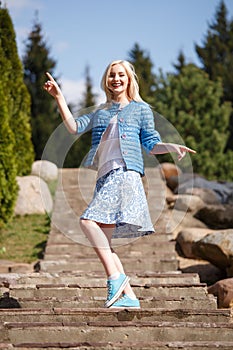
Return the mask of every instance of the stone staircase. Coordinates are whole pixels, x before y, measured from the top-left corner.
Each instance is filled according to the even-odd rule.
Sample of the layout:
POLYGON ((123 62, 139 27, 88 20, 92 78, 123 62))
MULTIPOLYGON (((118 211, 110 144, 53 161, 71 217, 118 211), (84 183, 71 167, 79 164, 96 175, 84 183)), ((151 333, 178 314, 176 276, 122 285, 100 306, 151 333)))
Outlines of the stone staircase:
MULTIPOLYGON (((0 312, 0 349, 36 350, 43 349, 55 350, 60 349, 120 349, 184 349, 188 350, 221 349, 233 349, 233 326, 230 309, 221 310, 217 308, 216 299, 207 293, 207 285, 200 283, 198 274, 182 274, 178 269, 174 242, 169 234, 164 234, 166 222, 163 215, 157 220, 157 234, 135 240, 126 245, 123 239, 115 248, 125 266, 126 272, 131 278, 131 283, 141 303, 141 310, 114 310, 102 308, 106 297, 106 279, 102 266, 80 231, 78 225, 78 217, 90 198, 94 180, 93 174, 81 169, 63 169, 60 173, 53 214, 51 228, 44 258, 40 263, 40 271, 29 274, 0 274, 1 291, 3 295, 0 312)), ((164 203, 164 185, 157 169, 147 169, 149 190, 148 199, 153 218, 154 212, 162 214, 164 203)))

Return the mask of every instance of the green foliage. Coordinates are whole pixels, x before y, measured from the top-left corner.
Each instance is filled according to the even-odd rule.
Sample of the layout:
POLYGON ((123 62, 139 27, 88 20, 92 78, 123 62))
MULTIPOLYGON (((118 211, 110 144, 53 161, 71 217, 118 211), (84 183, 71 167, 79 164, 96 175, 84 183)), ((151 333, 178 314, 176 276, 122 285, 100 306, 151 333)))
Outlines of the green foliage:
MULTIPOLYGON (((223 94, 222 99, 225 101, 230 101, 233 103, 233 36, 233 20, 228 20, 228 12, 223 0, 221 1, 217 9, 214 20, 210 23, 207 34, 204 39, 202 46, 196 45, 195 48, 199 58, 202 64, 202 68, 209 74, 211 80, 215 81, 219 78, 221 78, 223 86, 223 94)), ((233 114, 230 123, 230 129, 231 133, 227 148, 232 149, 233 151, 233 114)))
POLYGON ((51 134, 60 123, 60 119, 55 102, 42 88, 46 79, 45 72, 49 71, 52 75, 56 64, 54 60, 49 55, 49 50, 43 37, 41 24, 35 19, 32 30, 27 39, 25 53, 23 58, 24 70, 24 79, 25 83, 28 88, 31 98, 31 114, 32 136, 32 140, 36 155, 36 159, 41 159, 44 148, 51 134))
POLYGON ((25 175, 30 173, 32 163, 34 159, 34 155, 33 146, 31 140, 30 113, 30 97, 23 81, 23 71, 21 62, 18 56, 14 30, 12 22, 7 9, 3 8, 0 8, 0 34, 1 58, 4 59, 4 65, 1 64, 0 69, 0 80, 2 80, 3 73, 8 81, 4 89, 4 93, 6 97, 6 101, 10 118, 10 126, 13 132, 15 141, 14 146, 15 160, 17 168, 17 175, 25 175))
MULTIPOLYGON (((7 75, 3 75, 0 80, 0 228, 12 218, 14 207, 17 196, 17 189, 18 189, 16 181, 17 168, 16 161, 16 155, 14 151, 15 145, 15 139, 12 131, 9 124, 9 113, 7 101, 7 97, 5 93, 5 88, 7 84, 7 80, 3 78, 7 75)), ((1 48, 0 46, 0 63, 2 63, 1 48)))
POLYGON ((229 163, 229 158, 232 158, 232 152, 225 154, 224 151, 228 136, 227 132, 230 114, 232 111, 230 104, 226 102, 222 103, 222 98, 223 92, 221 80, 214 82, 209 79, 208 75, 194 65, 190 64, 181 69, 180 74, 176 75, 169 75, 165 78, 161 79, 159 87, 156 92, 156 99, 155 103, 157 111, 166 117, 178 132, 174 139, 167 129, 163 130, 163 124, 159 127, 164 141, 175 142, 179 142, 179 133, 183 139, 186 145, 196 150, 197 154, 192 157, 194 171, 199 173, 209 178, 233 179, 233 162, 229 163))

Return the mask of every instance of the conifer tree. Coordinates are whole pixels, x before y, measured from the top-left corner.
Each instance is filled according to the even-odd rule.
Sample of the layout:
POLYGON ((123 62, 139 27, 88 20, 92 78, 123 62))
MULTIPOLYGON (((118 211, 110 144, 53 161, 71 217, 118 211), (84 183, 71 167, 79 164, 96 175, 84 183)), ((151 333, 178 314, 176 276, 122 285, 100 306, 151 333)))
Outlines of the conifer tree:
POLYGON ((177 63, 174 63, 173 66, 176 70, 179 73, 182 69, 185 65, 186 67, 186 59, 184 53, 181 51, 180 51, 178 56, 177 59, 177 63))
POLYGON ((17 197, 18 189, 16 181, 17 169, 17 162, 16 160, 17 156, 15 152, 15 138, 10 126, 11 115, 10 114, 9 97, 7 93, 7 87, 9 83, 10 77, 10 62, 5 59, 3 50, 1 46, 1 38, 0 41, 0 72, 1 70, 0 79, 0 229, 9 221, 13 214, 14 206, 17 197))
POLYGON ((42 31, 42 27, 38 20, 37 16, 34 21, 33 27, 27 39, 26 44, 25 53, 23 58, 24 70, 24 81, 27 86, 31 96, 31 109, 32 139, 36 155, 36 159, 41 159, 44 148, 51 134, 60 122, 59 114, 55 102, 42 88, 46 78, 45 73, 47 71, 53 74, 56 64, 56 62, 50 56, 49 49, 43 36, 42 31))
MULTIPOLYGON (((223 88, 222 90, 221 80, 215 81, 210 80, 207 73, 192 64, 187 64, 178 75, 169 75, 164 83, 156 93, 156 104, 158 112, 163 115, 176 129, 181 136, 188 147, 194 148, 197 152, 192 158, 194 171, 210 178, 233 180, 233 157, 231 151, 224 153, 224 150, 228 135, 227 131, 230 114, 232 110, 230 103, 226 102, 222 102, 223 88)), ((169 134, 167 129, 163 129, 162 123, 158 128, 164 141, 175 142, 181 142, 169 134)))
MULTIPOLYGON (((23 67, 18 55, 13 25, 9 14, 7 8, 0 8, 0 36, 1 40, 0 44, 1 48, 1 54, 8 63, 8 74, 9 80, 4 92, 7 98, 8 110, 10 117, 10 126, 13 132, 15 140, 15 144, 14 151, 16 156, 17 174, 20 175, 25 175, 30 173, 32 163, 34 159, 34 152, 31 137, 30 114, 30 96, 24 83, 23 78, 23 67)), ((0 66, 0 80, 5 70, 5 66, 0 66)))
MULTIPOLYGON (((228 12, 223 0, 221 0, 216 12, 214 20, 210 23, 208 31, 203 41, 203 46, 195 45, 196 52, 202 64, 203 69, 209 74, 211 80, 217 81, 218 77, 222 79, 223 89, 223 95, 222 97, 224 101, 230 101, 233 105, 233 20, 228 20, 228 12)), ((233 116, 232 114, 230 125, 231 134, 228 143, 227 148, 233 149, 233 116)))
POLYGON ((153 64, 148 53, 146 53, 143 49, 142 50, 137 42, 134 46, 129 53, 129 61, 134 65, 137 76, 138 76, 139 82, 140 95, 141 95, 143 99, 149 103, 154 100, 154 94, 156 86, 156 76, 153 72, 153 64))

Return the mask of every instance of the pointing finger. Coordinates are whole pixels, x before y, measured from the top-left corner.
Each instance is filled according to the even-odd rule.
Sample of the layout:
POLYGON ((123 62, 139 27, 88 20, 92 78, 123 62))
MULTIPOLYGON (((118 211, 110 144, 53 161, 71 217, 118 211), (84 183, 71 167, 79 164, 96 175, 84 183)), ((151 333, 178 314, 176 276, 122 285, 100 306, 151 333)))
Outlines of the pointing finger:
POLYGON ((49 79, 50 80, 55 83, 55 81, 51 74, 48 72, 46 72, 46 75, 49 79))

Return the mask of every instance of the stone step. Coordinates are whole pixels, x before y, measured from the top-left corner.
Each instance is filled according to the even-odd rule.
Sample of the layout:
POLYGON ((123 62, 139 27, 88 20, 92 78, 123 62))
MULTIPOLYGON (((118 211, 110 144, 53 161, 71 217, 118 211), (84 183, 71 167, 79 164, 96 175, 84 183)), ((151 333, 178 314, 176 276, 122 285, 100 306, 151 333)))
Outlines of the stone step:
MULTIPOLYGON (((148 270, 156 272, 169 272, 174 271, 178 269, 178 262, 176 258, 170 258, 158 260, 160 259, 155 257, 152 259, 138 259, 128 258, 130 259, 125 258, 121 259, 126 271, 143 271, 148 270)), ((97 258, 93 259, 88 258, 84 260, 79 260, 71 262, 64 260, 58 260, 52 261, 42 260, 40 263, 41 271, 46 272, 61 272, 65 271, 67 272, 72 271, 81 270, 85 272, 90 271, 94 271, 99 268, 100 270, 100 263, 97 258)))
MULTIPOLYGON (((190 350, 213 350, 217 349, 226 350, 232 350, 233 346, 233 341, 220 341, 222 342, 214 341, 201 341, 189 342, 185 341, 165 342, 153 341, 148 343, 146 342, 127 342, 127 349, 132 350, 136 349, 137 350, 165 350, 170 349, 177 350, 175 349, 190 350)), ((60 342, 46 343, 35 343, 19 344, 15 346, 6 343, 2 348, 0 343, 0 349, 9 350, 9 349, 26 350, 30 349, 37 350, 45 349, 50 350, 70 349, 71 350, 127 350, 124 342, 96 342, 87 341, 83 342, 72 342, 66 343, 60 342)))
MULTIPOLYGON (((17 299, 32 298, 43 298, 47 297, 59 299, 76 298, 83 298, 106 297, 107 289, 105 286, 95 287, 96 288, 88 287, 82 287, 78 284, 64 285, 56 285, 43 284, 35 286, 25 285, 10 286, 7 290, 11 294, 9 296, 17 299)), ((135 284, 131 284, 135 292, 138 297, 176 297, 185 298, 192 297, 207 298, 211 295, 208 294, 206 285, 201 283, 193 284, 149 284, 145 285, 135 284)), ((2 292, 5 293, 7 288, 1 288, 2 292)))
MULTIPOLYGON (((163 253, 174 252, 175 250, 175 242, 171 241, 162 241, 160 242, 151 242, 139 244, 135 245, 132 243, 127 246, 123 246, 125 245, 114 247, 114 249, 118 255, 125 256, 132 252, 139 253, 143 255, 152 254, 157 254, 161 252, 163 253)), ((46 247, 45 254, 64 253, 78 253, 82 256, 97 256, 94 250, 91 246, 87 245, 87 246, 79 244, 70 240, 70 243, 63 243, 62 241, 59 243, 50 243, 48 242, 46 247)))
MULTIPOLYGON (((143 296, 139 297, 140 302, 142 308, 154 308, 175 309, 202 309, 200 308, 206 309, 213 310, 217 308, 216 300, 213 295, 209 295, 208 298, 204 297, 187 297, 185 298, 177 296, 173 297, 151 297, 143 296)), ((101 297, 97 296, 91 298, 83 296, 84 297, 78 297, 73 298, 67 298, 59 299, 54 297, 34 298, 19 298, 18 302, 22 308, 26 309, 39 308, 102 308, 106 299, 106 296, 101 297)))
POLYGON ((9 322, 17 323, 15 322, 52 322, 82 322, 101 321, 105 322, 120 321, 149 321, 172 322, 206 322, 223 323, 232 322, 232 311, 229 309, 208 310, 208 309, 195 310, 189 309, 174 309, 152 308, 136 310, 117 310, 102 308, 70 308, 68 309, 62 308, 44 309, 35 309, 0 309, 0 323, 9 322))
MULTIPOLYGON (((57 253, 55 249, 52 253, 48 253, 44 256, 43 261, 58 261, 58 260, 70 262, 75 262, 83 260, 84 262, 88 259, 94 259, 92 260, 98 261, 97 256, 91 253, 89 254, 91 255, 84 256, 86 255, 78 252, 70 253, 69 251, 62 253, 57 253)), ((152 252, 138 252, 130 251, 132 252, 127 252, 127 260, 128 262, 131 258, 134 259, 139 259, 141 260, 146 259, 147 261, 150 259, 157 261, 164 260, 177 260, 177 254, 174 252, 176 251, 166 252, 161 251, 157 252, 152 250, 152 252)), ((125 260, 120 256, 121 260, 125 260)))
MULTIPOLYGON (((151 242, 139 244, 130 244, 127 246, 120 246, 115 248, 116 254, 126 255, 132 252, 137 252, 145 256, 147 253, 151 254, 155 253, 156 254, 162 252, 164 253, 169 252, 175 252, 175 242, 171 241, 167 241, 155 242, 151 241, 151 242)), ((61 240, 60 242, 56 243, 51 243, 48 241, 46 248, 45 254, 62 253, 78 253, 82 256, 96 256, 96 254, 92 247, 83 245, 76 243, 71 240, 66 243, 61 240)))
POLYGON ((130 342, 151 341, 165 341, 170 342, 179 341, 215 341, 219 342, 224 341, 232 341, 233 323, 191 322, 161 322, 157 321, 153 322, 147 321, 119 321, 105 322, 92 321, 90 322, 73 322, 69 323, 57 322, 10 323, 6 322, 0 330, 0 336, 5 342, 9 342, 15 345, 24 343, 31 343, 33 338, 33 343, 41 343, 42 338, 44 343, 55 342, 84 342, 88 340, 97 342, 101 341, 110 342, 124 342, 125 346, 130 342))
MULTIPOLYGON (((106 278, 104 274, 95 276, 86 274, 86 275, 80 271, 80 273, 71 273, 68 275, 65 273, 57 274, 43 273, 21 274, 23 275, 17 274, 12 276, 8 274, 0 274, 0 286, 4 287, 4 286, 20 284, 22 285, 26 284, 30 285, 45 284, 63 284, 67 285, 73 284, 77 284, 81 286, 88 286, 93 287, 98 286, 102 286, 106 284, 106 278)), ((144 273, 136 275, 131 275, 131 283, 136 284, 136 283, 143 284, 157 283, 161 284, 171 284, 175 283, 182 284, 191 284, 200 282, 199 275, 195 273, 179 273, 176 272, 172 273, 153 273, 149 274, 144 273)))

